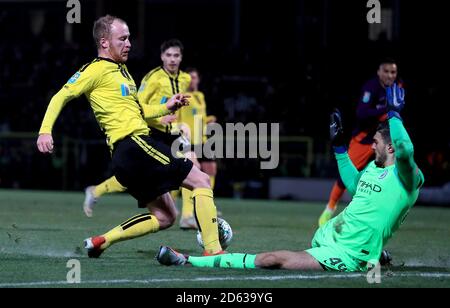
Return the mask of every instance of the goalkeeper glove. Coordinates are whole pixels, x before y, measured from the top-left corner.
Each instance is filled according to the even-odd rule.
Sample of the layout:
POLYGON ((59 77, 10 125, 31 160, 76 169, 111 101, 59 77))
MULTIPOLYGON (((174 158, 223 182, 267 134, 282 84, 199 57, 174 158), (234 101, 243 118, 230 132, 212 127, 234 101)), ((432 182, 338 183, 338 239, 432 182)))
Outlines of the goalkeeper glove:
POLYGON ((336 107, 332 113, 331 112, 330 119, 330 127, 329 125, 330 133, 330 137, 331 143, 334 148, 335 152, 340 153, 342 153, 346 151, 346 147, 342 122, 342 117, 340 112, 336 107))
POLYGON ((391 86, 386 88, 386 95, 388 115, 388 118, 396 117, 400 119, 401 119, 400 113, 403 108, 404 108, 405 104, 405 89, 398 86, 396 82, 391 86))

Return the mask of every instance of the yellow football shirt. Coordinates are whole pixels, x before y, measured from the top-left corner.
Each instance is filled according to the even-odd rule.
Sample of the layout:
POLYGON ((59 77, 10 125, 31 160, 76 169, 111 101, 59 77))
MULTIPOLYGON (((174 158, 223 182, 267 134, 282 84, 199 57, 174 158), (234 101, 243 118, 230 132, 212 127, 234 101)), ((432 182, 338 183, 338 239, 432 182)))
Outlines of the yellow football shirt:
POLYGON ((162 106, 174 95, 180 93, 186 93, 191 81, 190 75, 180 70, 175 76, 169 73, 161 66, 160 66, 147 73, 142 80, 138 93, 138 99, 144 111, 144 116, 148 124, 151 128, 155 128, 163 132, 170 133, 172 128, 172 125, 165 125, 161 123, 161 118, 155 118, 154 108, 162 106))
POLYGON ((97 121, 107 137, 107 143, 111 149, 116 141, 120 140, 129 135, 149 135, 149 129, 143 117, 143 112, 138 102, 136 84, 127 69, 126 65, 114 62, 113 60, 99 57, 84 66, 72 76, 59 92, 52 97, 46 112, 39 133, 51 133, 54 124, 58 116, 65 104, 74 98, 84 94, 88 100, 92 108, 97 121))
POLYGON ((202 143, 207 140, 205 135, 206 131, 206 125, 207 121, 206 104, 203 92, 197 91, 186 93, 190 96, 189 101, 189 105, 181 108, 177 111, 177 121, 178 123, 187 125, 190 131, 191 144, 197 145, 202 143))

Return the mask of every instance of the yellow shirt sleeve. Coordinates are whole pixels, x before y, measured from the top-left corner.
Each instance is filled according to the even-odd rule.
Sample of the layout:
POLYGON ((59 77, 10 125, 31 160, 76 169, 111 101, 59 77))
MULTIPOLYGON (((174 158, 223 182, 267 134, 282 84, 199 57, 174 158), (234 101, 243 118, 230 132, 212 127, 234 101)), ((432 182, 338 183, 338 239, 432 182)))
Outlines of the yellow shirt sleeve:
POLYGON ((158 83, 153 80, 154 78, 150 77, 149 79, 142 83, 138 94, 138 98, 139 102, 142 107, 144 114, 144 119, 153 119, 162 117, 171 113, 171 111, 167 108, 165 104, 151 104, 151 100, 157 91, 158 87, 158 83))
POLYGON ((165 104, 161 105, 155 105, 141 104, 144 114, 144 118, 147 119, 157 118, 170 114, 172 111, 167 108, 165 104))
POLYGON ((47 133, 51 134, 53 126, 61 111, 68 102, 84 93, 91 92, 97 83, 98 70, 86 66, 71 77, 61 90, 56 93, 52 98, 48 106, 40 129, 39 134, 47 133))
POLYGON ((66 89, 62 88, 60 91, 53 96, 48 106, 38 134, 51 134, 53 126, 55 122, 61 111, 67 102, 71 100, 72 98, 66 89))
POLYGON ((147 81, 142 83, 139 90, 138 97, 139 101, 142 105, 146 105, 150 104, 150 99, 155 93, 157 89, 157 85, 153 82, 151 82, 151 78, 150 77, 147 81))

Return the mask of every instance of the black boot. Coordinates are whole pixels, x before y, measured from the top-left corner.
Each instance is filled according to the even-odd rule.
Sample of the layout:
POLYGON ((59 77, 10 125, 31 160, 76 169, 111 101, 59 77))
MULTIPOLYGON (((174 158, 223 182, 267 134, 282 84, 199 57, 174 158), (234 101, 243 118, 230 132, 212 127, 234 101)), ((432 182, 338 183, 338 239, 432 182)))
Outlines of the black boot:
POLYGON ((384 266, 385 265, 390 265, 392 260, 392 258, 391 253, 387 250, 383 250, 380 257, 379 261, 380 265, 384 266))

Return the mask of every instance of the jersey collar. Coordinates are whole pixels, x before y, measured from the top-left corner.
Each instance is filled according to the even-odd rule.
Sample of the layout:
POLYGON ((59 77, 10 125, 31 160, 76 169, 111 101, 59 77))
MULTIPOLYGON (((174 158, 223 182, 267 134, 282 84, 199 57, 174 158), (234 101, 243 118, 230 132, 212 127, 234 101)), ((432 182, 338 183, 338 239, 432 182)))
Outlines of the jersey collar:
POLYGON ((173 75, 166 70, 163 66, 161 66, 162 70, 171 78, 176 79, 178 79, 180 72, 180 71, 179 69, 175 75, 173 75))
POLYGON ((118 62, 117 62, 109 58, 101 57, 97 57, 97 59, 106 61, 119 65, 119 66, 123 64, 118 62))

